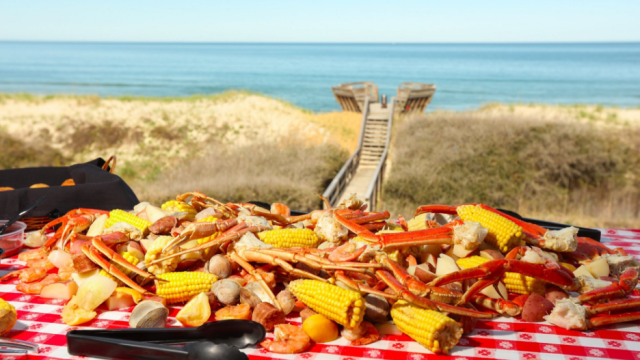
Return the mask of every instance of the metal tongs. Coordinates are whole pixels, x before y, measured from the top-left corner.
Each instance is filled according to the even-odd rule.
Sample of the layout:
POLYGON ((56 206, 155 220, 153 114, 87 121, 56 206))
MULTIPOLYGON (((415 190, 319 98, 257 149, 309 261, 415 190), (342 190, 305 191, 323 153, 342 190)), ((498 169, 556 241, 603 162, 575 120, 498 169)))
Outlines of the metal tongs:
POLYGON ((0 338, 0 347, 7 347, 0 350, 0 354, 20 354, 24 355, 30 352, 38 352, 39 348, 39 344, 34 343, 26 341, 7 338, 0 338))
POLYGON ((102 358, 132 360, 157 360, 182 359, 187 360, 210 359, 248 360, 247 356, 238 349, 257 344, 265 339, 266 331, 262 325, 256 322, 245 320, 222 320, 204 324, 197 328, 126 329, 108 330, 72 330, 67 333, 67 344, 69 354, 97 357, 102 358), (184 346, 169 346, 182 344, 184 346))

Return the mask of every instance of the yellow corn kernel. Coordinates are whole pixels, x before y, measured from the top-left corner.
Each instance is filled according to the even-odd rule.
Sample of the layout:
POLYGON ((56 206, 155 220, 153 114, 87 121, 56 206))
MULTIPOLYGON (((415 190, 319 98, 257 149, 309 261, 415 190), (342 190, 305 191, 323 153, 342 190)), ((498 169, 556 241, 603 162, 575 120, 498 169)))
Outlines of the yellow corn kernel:
POLYGON ((463 331, 462 327, 455 321, 439 312, 418 307, 411 304, 403 300, 399 300, 392 306, 391 315, 394 322, 398 329, 431 351, 437 354, 443 353, 446 354, 457 344, 462 335, 463 331))
POLYGON ((488 233, 485 239, 488 243, 498 248, 502 253, 506 253, 515 247, 519 245, 524 236, 522 228, 510 220, 500 215, 485 209, 478 205, 462 205, 457 208, 457 212, 460 218, 464 221, 473 221, 478 222, 484 227, 488 229, 488 233))
POLYGON ((179 257, 174 257, 153 265, 148 265, 153 261, 162 257, 176 253, 180 248, 176 248, 163 254, 162 251, 171 240, 174 238, 170 236, 159 236, 147 250, 144 260, 147 265, 147 271, 155 275, 174 271, 177 267, 180 260, 179 257))
POLYGON ((103 269, 102 268, 98 274, 106 277, 116 282, 118 287, 122 287, 125 286, 123 282, 119 280, 115 277, 107 272, 103 269))
POLYGON ((174 200, 166 202, 160 207, 164 210, 171 212, 184 212, 188 213, 188 218, 193 218, 198 213, 193 206, 185 202, 174 200))
POLYGON ((312 248, 316 248, 321 242, 313 230, 307 229, 292 229, 288 228, 286 229, 271 230, 258 233, 260 240, 277 248, 292 248, 297 247, 312 248))
POLYGON ((152 225, 150 222, 132 214, 122 210, 117 209, 113 210, 109 213, 109 218, 105 224, 105 228, 108 228, 119 222, 124 222, 132 225, 137 228, 145 235, 148 231, 148 227, 152 225))
POLYGON ((407 221, 408 229, 408 231, 414 231, 423 230, 428 228, 426 224, 427 213, 425 213, 417 216, 407 221))
POLYGON ((158 275, 158 278, 167 281, 156 281, 156 294, 166 299, 168 303, 174 303, 185 302, 197 295, 203 292, 209 292, 213 284, 217 279, 215 275, 203 272, 186 271, 184 272, 172 272, 158 275))
POLYGON ((289 288, 296 298, 318 313, 323 315, 329 319, 348 328, 354 328, 359 326, 362 321, 365 310, 365 301, 358 292, 342 288, 325 282, 314 280, 301 279, 291 282, 289 288))
MULTIPOLYGON (((530 294, 534 292, 544 295, 545 291, 546 283, 542 280, 516 273, 510 272, 506 272, 501 280, 505 285, 509 292, 521 294, 530 294)), ((490 260, 479 256, 472 256, 465 258, 459 258, 456 262, 461 269, 476 267, 490 260)))

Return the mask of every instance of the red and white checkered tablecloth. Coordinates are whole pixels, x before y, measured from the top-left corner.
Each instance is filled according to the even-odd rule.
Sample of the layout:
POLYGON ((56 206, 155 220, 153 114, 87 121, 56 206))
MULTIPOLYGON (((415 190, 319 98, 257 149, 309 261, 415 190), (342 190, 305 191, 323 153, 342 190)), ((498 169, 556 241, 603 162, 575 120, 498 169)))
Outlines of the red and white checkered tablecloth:
MULTIPOLYGON (((608 359, 640 359, 640 321, 615 325, 588 332, 570 331, 545 323, 530 323, 510 318, 499 318, 491 321, 479 321, 474 332, 462 338, 449 356, 435 355, 396 329, 391 323, 379 325, 381 340, 367 346, 356 347, 349 346, 349 342, 341 338, 330 343, 316 344, 305 353, 292 355, 273 354, 259 347, 243 349, 252 359, 304 359, 327 360, 376 359, 410 360, 445 359, 459 360, 484 359, 534 359, 567 360, 608 359)), ((6 336, 41 344, 40 353, 26 356, 4 355, 3 359, 24 359, 28 358, 51 359, 67 359, 78 358, 68 354, 66 348, 66 332, 73 329, 108 329, 127 328, 131 308, 114 311, 99 310, 97 318, 81 327, 69 327, 62 322, 60 315, 65 301, 23 294, 15 290, 17 279, 0 285, 0 296, 15 306, 18 312, 18 322, 6 336)), ((613 248, 621 247, 640 260, 640 230, 622 230, 604 229, 602 242, 613 248)), ((24 264, 15 258, 0 260, 0 273, 21 268, 24 264)), ((180 307, 171 307, 169 326, 181 326, 175 317, 180 307)), ((300 317, 289 317, 288 322, 300 325, 300 317)))

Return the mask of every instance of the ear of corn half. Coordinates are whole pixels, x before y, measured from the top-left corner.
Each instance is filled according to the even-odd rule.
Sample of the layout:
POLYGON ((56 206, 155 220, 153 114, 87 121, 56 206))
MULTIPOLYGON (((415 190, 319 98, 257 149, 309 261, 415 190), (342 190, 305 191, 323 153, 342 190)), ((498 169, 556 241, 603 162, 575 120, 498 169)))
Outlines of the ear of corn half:
POLYGON ((210 291, 213 284, 217 279, 215 275, 203 272, 186 271, 184 272, 172 272, 158 275, 158 278, 166 281, 156 281, 156 294, 166 299, 168 303, 175 303, 184 302, 201 293, 210 291))
POLYGON ((427 213, 425 213, 417 216, 407 221, 408 231, 415 231, 427 229, 426 222, 427 213))
POLYGON ((285 229, 278 229, 265 231, 258 233, 258 238, 267 244, 272 245, 276 248, 293 248, 297 247, 312 248, 316 248, 321 242, 313 230, 307 229, 292 229, 289 228, 285 229))
POLYGON ((198 213, 193 206, 185 202, 175 200, 171 200, 164 203, 161 207, 161 209, 166 211, 173 212, 184 212, 188 213, 187 218, 193 218, 198 213))
POLYGON ((300 279, 290 283, 290 291, 301 301, 315 311, 323 315, 329 319, 348 328, 354 328, 359 326, 363 319, 365 311, 366 305, 364 298, 357 292, 339 287, 331 284, 315 280, 300 279))
MULTIPOLYGON (((509 292, 521 294, 530 294, 533 292, 544 295, 546 286, 546 283, 542 280, 516 273, 510 272, 506 272, 501 280, 505 285, 509 292)), ((476 267, 490 260, 479 256, 472 256, 467 258, 459 258, 456 262, 461 269, 476 267)))
POLYGON ((503 253, 507 253, 521 242, 524 238, 522 228, 510 220, 500 215, 485 209, 478 205, 462 205, 457 208, 457 212, 460 218, 464 221, 472 221, 480 223, 483 227, 489 230, 485 240, 490 244, 496 247, 503 253))
POLYGON ((118 209, 112 210, 109 214, 109 218, 105 224, 105 228, 110 227, 119 222, 124 222, 132 225, 137 228, 145 235, 147 234, 149 228, 152 224, 148 221, 143 219, 128 212, 118 209))
POLYGON ((424 309, 413 305, 403 300, 398 300, 392 307, 391 312, 391 316, 398 329, 428 349, 437 354, 442 353, 447 354, 458 342, 463 332, 462 327, 454 320, 436 311, 424 309))

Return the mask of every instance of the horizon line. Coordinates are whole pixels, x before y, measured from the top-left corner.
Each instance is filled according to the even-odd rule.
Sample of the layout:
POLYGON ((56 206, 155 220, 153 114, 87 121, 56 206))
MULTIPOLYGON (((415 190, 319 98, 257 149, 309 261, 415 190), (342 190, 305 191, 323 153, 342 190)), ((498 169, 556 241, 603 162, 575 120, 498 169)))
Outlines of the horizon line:
POLYGON ((542 45, 565 44, 635 44, 640 43, 640 40, 634 40, 626 41, 622 40, 610 41, 507 41, 485 42, 417 42, 406 42, 402 41, 392 42, 329 42, 319 41, 303 42, 285 41, 281 42, 275 41, 256 42, 248 41, 134 41, 104 40, 8 40, 0 39, 0 43, 89 43, 120 44, 200 44, 253 45, 397 45, 498 45, 542 45))

